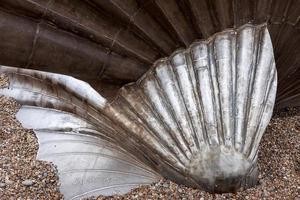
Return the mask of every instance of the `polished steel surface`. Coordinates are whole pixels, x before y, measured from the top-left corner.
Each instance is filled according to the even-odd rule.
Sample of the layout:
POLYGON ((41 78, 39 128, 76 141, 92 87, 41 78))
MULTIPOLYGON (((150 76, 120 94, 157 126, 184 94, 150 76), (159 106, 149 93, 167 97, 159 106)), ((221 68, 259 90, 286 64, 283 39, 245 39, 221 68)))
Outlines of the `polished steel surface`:
MULTIPOLYGON (((212 36, 205 40, 200 40, 193 43, 186 49, 177 50, 170 57, 161 59, 155 62, 151 69, 140 78, 137 82, 129 84, 121 88, 115 98, 111 101, 106 100, 87 84, 81 81, 67 76, 24 69, 11 68, 2 66, 0 70, 8 75, 10 81, 9 88, 0 90, 0 94, 14 97, 23 106, 17 118, 27 127, 35 129, 38 135, 52 135, 57 136, 57 131, 62 133, 62 138, 69 137, 82 141, 90 140, 91 135, 97 137, 101 144, 113 144, 112 153, 118 155, 117 148, 121 148, 124 152, 153 170, 147 175, 151 179, 138 179, 141 183, 156 180, 155 172, 174 181, 213 192, 225 192, 234 191, 252 186, 257 183, 257 155, 259 142, 271 117, 275 100, 277 84, 277 76, 271 39, 266 24, 255 26, 248 24, 236 29, 228 29, 212 36), (39 118, 46 119, 49 114, 49 121, 34 123, 39 118)), ((69 152, 64 144, 57 153, 69 152)), ((46 147, 50 154, 56 150, 50 147, 46 147)), ((82 151, 87 148, 84 143, 82 151)), ((106 184, 101 182, 101 187, 106 184)), ((106 165, 106 162, 98 165, 106 165)), ((70 147, 73 151, 72 143, 70 147)), ((66 142, 63 138, 62 143, 66 142)))

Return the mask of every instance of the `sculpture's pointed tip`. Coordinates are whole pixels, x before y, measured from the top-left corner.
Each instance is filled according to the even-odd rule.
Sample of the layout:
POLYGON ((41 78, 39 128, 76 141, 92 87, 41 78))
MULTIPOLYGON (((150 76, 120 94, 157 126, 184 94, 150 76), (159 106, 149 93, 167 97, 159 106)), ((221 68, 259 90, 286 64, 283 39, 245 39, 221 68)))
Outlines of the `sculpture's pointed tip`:
POLYGON ((188 166, 190 174, 189 173, 190 178, 194 180, 199 186, 201 188, 211 192, 215 192, 219 193, 226 192, 235 192, 243 188, 247 188, 252 186, 256 184, 257 180, 257 173, 253 173, 253 171, 258 171, 253 168, 257 167, 250 161, 241 153, 231 148, 228 148, 224 146, 216 146, 214 147, 204 148, 200 153, 195 155, 191 160, 190 166, 188 166))

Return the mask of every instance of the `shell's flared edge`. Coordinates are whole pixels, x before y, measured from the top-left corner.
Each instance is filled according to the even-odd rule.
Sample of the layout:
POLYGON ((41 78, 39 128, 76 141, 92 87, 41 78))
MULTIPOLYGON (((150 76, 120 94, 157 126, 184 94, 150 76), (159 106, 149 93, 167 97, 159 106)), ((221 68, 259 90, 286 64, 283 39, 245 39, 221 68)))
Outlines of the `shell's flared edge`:
MULTIPOLYGON (((99 95, 88 95, 96 92, 87 85, 68 84, 69 79, 64 76, 29 70, 0 67, 0 72, 6 72, 9 76, 10 82, 9 89, 0 89, 0 94, 11 96, 23 105, 59 110, 73 115, 89 123, 93 128, 93 135, 118 147, 151 170, 151 180, 156 180, 156 173, 174 181, 189 186, 201 188, 211 192, 232 192, 255 185, 257 181, 257 156, 259 143, 272 114, 275 100, 277 84, 277 73, 274 60, 272 44, 269 33, 265 24, 257 26, 248 24, 236 29, 231 29, 215 34, 207 40, 196 41, 188 49, 175 51, 170 57, 158 60, 148 72, 136 82, 122 87, 113 101, 108 101, 99 95)), ((71 124, 62 130, 78 131, 78 127, 71 124)), ((49 132, 54 131, 48 124, 44 129, 49 128, 49 132)), ((37 112, 32 108, 29 112, 37 112)), ((57 126, 55 130, 63 128, 57 126)))

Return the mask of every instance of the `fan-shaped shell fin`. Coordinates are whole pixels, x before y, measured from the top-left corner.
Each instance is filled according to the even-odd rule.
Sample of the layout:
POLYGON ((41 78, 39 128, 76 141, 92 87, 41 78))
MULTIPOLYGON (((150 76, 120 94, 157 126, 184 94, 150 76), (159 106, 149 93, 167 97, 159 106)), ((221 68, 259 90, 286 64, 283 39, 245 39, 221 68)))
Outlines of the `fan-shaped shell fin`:
MULTIPOLYGON (((259 142, 271 116, 275 99, 277 79, 271 40, 266 25, 255 26, 247 24, 237 29, 230 29, 216 34, 205 41, 198 41, 192 44, 188 49, 176 51, 168 58, 158 60, 148 72, 135 84, 125 86, 110 106, 115 108, 114 112, 123 112, 117 124, 124 127, 141 140, 151 149, 148 154, 153 160, 158 157, 167 163, 168 168, 159 172, 163 174, 169 171, 168 175, 175 173, 168 170, 173 169, 186 176, 184 183, 201 187, 211 191, 222 191, 235 190, 241 187, 248 187, 255 182, 257 174, 256 163, 257 151, 259 142), (123 104, 125 99, 130 106, 123 104), (176 143, 181 148, 174 148, 176 143), (184 164, 182 168, 179 163, 184 164), (123 121, 126 117, 128 121, 123 121)), ((177 178, 178 182, 183 181, 177 178)))

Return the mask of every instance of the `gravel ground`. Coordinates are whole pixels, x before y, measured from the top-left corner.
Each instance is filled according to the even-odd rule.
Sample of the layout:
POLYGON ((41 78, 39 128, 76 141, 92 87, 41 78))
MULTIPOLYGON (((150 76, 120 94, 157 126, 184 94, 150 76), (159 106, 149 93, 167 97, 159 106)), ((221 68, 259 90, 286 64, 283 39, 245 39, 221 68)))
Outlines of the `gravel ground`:
MULTIPOLYGON (((211 199, 293 199, 300 200, 300 108, 291 108, 276 113, 273 117, 261 142, 259 156, 259 166, 260 170, 259 183, 256 187, 240 192, 234 194, 230 193, 226 194, 211 194, 195 189, 189 188, 179 185, 167 180, 162 180, 149 186, 142 186, 125 195, 108 197, 101 196, 90 198, 88 200, 125 199, 211 199)), ((56 174, 56 170, 53 164, 36 160, 36 155, 38 148, 37 140, 33 132, 30 130, 23 129, 14 116, 20 106, 12 99, 5 97, 0 97, 0 199, 63 199, 62 195, 58 189, 58 178, 56 174)), ((6 84, 6 78, 0 75, 0 86, 6 84)))
MULTIPOLYGON (((56 199, 62 199, 62 194, 59 193, 58 186, 58 177, 54 165, 43 161, 36 160, 36 156, 38 148, 37 139, 33 131, 24 129, 14 116, 19 108, 19 106, 13 99, 1 96, 0 99, 0 200, 13 199, 56 199)), ((0 87, 6 84, 6 79, 2 76, 0 76, 0 87)))

